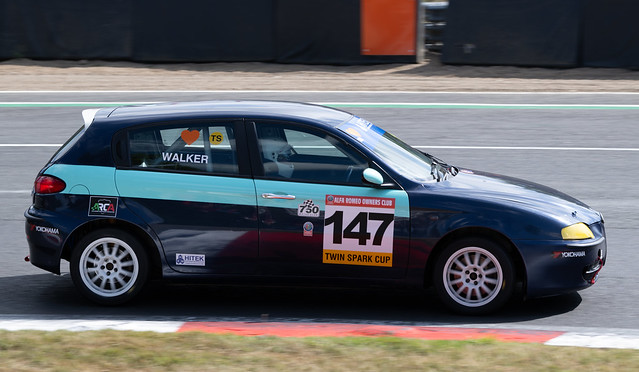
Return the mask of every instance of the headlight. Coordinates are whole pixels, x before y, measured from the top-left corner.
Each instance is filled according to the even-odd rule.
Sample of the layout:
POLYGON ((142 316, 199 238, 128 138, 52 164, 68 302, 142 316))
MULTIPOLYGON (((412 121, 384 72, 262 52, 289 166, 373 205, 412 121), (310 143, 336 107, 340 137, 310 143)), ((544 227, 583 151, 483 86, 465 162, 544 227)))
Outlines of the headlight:
POLYGON ((577 223, 564 228, 561 230, 562 238, 565 240, 577 240, 590 239, 594 238, 594 235, 587 225, 583 223, 577 223))

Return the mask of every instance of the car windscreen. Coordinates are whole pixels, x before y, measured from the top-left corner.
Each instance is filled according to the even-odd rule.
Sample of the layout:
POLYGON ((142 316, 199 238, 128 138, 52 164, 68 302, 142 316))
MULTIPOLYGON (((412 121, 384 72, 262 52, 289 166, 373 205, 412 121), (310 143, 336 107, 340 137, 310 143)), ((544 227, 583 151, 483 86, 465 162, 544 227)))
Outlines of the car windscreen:
POLYGON ((336 127, 361 143, 378 156, 388 165, 397 172, 403 176, 415 182, 433 182, 434 178, 431 172, 432 161, 427 156, 402 141, 396 137, 362 118, 355 116, 352 119, 336 127))
POLYGON ((59 159, 62 156, 75 144, 85 131, 86 127, 83 125, 57 150, 49 161, 49 163, 52 163, 59 159))

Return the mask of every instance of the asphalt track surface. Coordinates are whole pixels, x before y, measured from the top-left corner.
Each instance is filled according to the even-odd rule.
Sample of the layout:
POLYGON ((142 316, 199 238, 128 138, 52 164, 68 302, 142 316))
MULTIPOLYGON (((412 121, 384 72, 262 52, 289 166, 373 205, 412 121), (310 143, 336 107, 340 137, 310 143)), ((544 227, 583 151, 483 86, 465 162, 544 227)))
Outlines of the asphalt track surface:
POLYGON ((0 230, 0 320, 13 322, 28 319, 61 320, 200 321, 349 323, 386 325, 459 327, 578 332, 585 334, 620 334, 639 340, 639 314, 636 270, 639 252, 635 247, 639 211, 639 128, 636 124, 639 111, 639 94, 474 93, 296 92, 169 92, 113 92, 4 92, 0 93, 0 176, 0 204, 2 208, 0 230), (486 317, 465 317, 448 314, 433 294, 371 290, 357 291, 349 290, 271 288, 233 288, 152 283, 137 301, 125 306, 113 308, 96 306, 86 301, 76 293, 69 277, 48 274, 23 261, 28 248, 24 236, 23 213, 30 203, 30 191, 35 175, 53 153, 81 124, 81 109, 124 103, 199 100, 211 99, 278 99, 321 103, 341 108, 368 119, 411 144, 434 154, 452 164, 534 180, 575 196, 603 213, 606 219, 609 253, 608 262, 595 286, 577 293, 549 298, 512 302, 502 312, 486 317))

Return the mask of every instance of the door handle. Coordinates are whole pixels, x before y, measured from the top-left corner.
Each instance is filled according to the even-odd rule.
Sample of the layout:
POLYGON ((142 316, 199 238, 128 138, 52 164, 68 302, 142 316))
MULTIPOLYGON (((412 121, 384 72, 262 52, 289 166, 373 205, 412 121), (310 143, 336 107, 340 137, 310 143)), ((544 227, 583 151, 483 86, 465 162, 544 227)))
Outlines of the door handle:
POLYGON ((293 195, 281 194, 267 193, 263 193, 262 196, 263 198, 268 199, 277 199, 294 200, 296 197, 293 195))

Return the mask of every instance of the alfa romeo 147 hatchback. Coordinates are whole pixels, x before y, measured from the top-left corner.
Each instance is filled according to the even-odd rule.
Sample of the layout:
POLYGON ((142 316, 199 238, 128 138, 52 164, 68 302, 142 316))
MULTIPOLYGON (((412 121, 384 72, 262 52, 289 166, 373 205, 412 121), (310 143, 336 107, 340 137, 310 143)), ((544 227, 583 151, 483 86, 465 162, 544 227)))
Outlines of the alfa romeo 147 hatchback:
POLYGON ((607 257, 603 216, 577 200, 548 187, 518 179, 454 167, 429 154, 422 153, 364 119, 336 109, 300 103, 261 101, 217 101, 116 107, 83 111, 84 124, 55 154, 39 173, 34 184, 32 206, 25 212, 30 261, 38 267, 59 275, 61 260, 69 261, 72 280, 81 294, 100 304, 122 304, 137 295, 149 279, 255 283, 358 287, 371 285, 410 288, 434 287, 443 303, 454 311, 467 314, 487 313, 501 307, 513 294, 523 292, 526 297, 548 296, 584 289, 594 284, 607 257))

